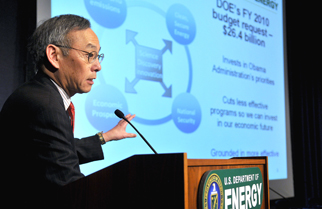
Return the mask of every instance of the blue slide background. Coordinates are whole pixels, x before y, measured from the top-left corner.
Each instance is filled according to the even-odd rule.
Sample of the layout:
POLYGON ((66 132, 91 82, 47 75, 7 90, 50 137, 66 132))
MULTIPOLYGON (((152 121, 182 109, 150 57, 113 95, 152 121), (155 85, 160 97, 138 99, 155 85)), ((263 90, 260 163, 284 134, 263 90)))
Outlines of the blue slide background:
MULTIPOLYGON (((134 113, 138 116, 132 122, 148 140, 158 153, 167 153, 188 152, 188 158, 215 159, 248 156, 269 155, 269 176, 271 180, 287 178, 284 65, 283 20, 283 6, 281 0, 267 5, 261 1, 249 0, 180 1, 166 0, 161 1, 99 0, 70 1, 54 0, 52 4, 52 16, 63 14, 77 14, 89 19, 99 39, 105 57, 100 71, 91 92, 87 94, 75 95, 72 99, 76 109, 76 119, 75 136, 80 138, 110 129, 120 120, 114 116, 114 110, 119 109, 126 113, 134 113), (252 102, 257 103, 255 108, 252 102)), ((148 146, 138 137, 134 139, 127 139, 115 142, 110 142, 103 146, 105 160, 89 163, 81 166, 82 172, 87 175, 130 156, 136 154, 148 154, 152 153, 148 146)), ((127 132, 135 132, 129 126, 127 132)))

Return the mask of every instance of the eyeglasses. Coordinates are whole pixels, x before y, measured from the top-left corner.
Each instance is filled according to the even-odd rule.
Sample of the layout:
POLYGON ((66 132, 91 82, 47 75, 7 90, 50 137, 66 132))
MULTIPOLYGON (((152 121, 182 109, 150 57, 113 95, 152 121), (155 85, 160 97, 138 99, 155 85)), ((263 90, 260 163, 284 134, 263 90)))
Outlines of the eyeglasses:
POLYGON ((82 50, 67 46, 64 46, 55 44, 56 46, 65 48, 77 50, 82 52, 86 53, 88 57, 88 61, 89 63, 93 63, 94 62, 97 57, 100 64, 103 60, 104 56, 103 52, 102 54, 99 54, 95 51, 89 52, 82 50))

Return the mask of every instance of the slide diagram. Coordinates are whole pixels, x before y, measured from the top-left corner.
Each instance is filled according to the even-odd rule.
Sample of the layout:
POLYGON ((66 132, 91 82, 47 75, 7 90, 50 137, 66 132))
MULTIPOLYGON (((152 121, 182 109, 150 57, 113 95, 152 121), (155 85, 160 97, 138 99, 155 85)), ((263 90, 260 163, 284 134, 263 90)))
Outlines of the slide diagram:
MULTIPOLYGON (((153 4, 145 2, 131 2, 126 6, 124 0, 122 4, 115 2, 110 2, 110 6, 113 5, 114 10, 110 11, 103 11, 104 13, 100 15, 95 9, 104 6, 94 1, 85 1, 89 13, 100 23, 102 17, 110 19, 114 18, 119 25, 114 24, 102 23, 103 27, 112 29, 123 24, 126 20, 127 9, 134 7, 140 7, 154 11, 156 15, 160 15, 166 19, 165 23, 163 27, 167 28, 169 33, 176 43, 184 47, 187 54, 187 59, 189 63, 189 78, 187 91, 177 95, 172 95, 172 84, 166 85, 163 79, 168 69, 164 69, 163 61, 163 54, 167 52, 173 53, 172 49, 173 41, 163 39, 164 45, 163 49, 156 49, 137 42, 136 37, 141 33, 145 33, 140 31, 126 30, 126 46, 130 43, 134 44, 135 50, 133 68, 135 72, 135 78, 131 80, 125 76, 124 91, 107 84, 101 78, 102 84, 94 88, 89 96, 88 94, 86 110, 88 119, 93 126, 99 130, 103 128, 102 124, 109 124, 114 125, 117 119, 113 114, 115 109, 118 108, 127 113, 128 107, 132 105, 127 103, 126 94, 139 94, 135 88, 136 84, 142 80, 146 81, 159 82, 164 90, 162 97, 169 98, 168 102, 172 102, 172 110, 167 116, 157 119, 147 119, 137 116, 133 121, 147 125, 159 125, 172 120, 178 129, 185 133, 191 133, 198 129, 201 122, 201 109, 199 103, 195 97, 190 94, 192 79, 192 68, 191 59, 188 46, 194 39, 196 34, 194 18, 190 12, 184 5, 178 4, 171 5, 166 13, 153 4), (103 101, 97 99, 106 94, 109 99, 103 101), (119 11, 115 17, 116 12, 112 11, 119 11)), ((149 88, 149 82, 144 85, 149 88)))

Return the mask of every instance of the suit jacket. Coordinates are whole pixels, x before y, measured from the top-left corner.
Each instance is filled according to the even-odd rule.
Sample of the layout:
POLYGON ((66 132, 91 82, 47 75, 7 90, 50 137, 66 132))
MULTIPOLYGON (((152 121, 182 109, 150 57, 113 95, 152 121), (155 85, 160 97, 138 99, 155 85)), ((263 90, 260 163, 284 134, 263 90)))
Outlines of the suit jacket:
POLYGON ((78 164, 90 162, 96 160, 103 159, 103 154, 100 141, 97 135, 81 139, 74 138, 70 120, 67 112, 64 107, 63 101, 56 87, 52 82, 47 75, 40 71, 37 75, 30 81, 20 87, 8 98, 3 107, 0 114, 0 125, 2 132, 2 146, 7 153, 5 159, 1 159, 4 163, 3 170, 13 192, 22 191, 26 192, 36 190, 41 194, 58 186, 62 186, 83 177, 78 164))

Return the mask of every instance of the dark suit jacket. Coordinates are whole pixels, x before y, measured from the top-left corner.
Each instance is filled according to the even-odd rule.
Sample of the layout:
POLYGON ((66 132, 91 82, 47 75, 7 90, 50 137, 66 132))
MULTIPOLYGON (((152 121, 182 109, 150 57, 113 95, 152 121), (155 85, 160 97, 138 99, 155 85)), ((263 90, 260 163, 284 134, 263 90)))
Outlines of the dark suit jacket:
POLYGON ((58 186, 63 186, 84 176, 80 171, 79 164, 101 159, 103 159, 103 154, 100 141, 97 135, 91 137, 75 140, 68 114, 65 110, 63 101, 55 85, 50 81, 48 76, 39 71, 35 78, 20 87, 8 98, 3 107, 0 114, 0 125, 2 132, 2 149, 7 153, 5 159, 2 158, 2 169, 11 185, 10 188, 15 190, 20 193, 20 191, 28 192, 38 190, 41 194, 58 186))

